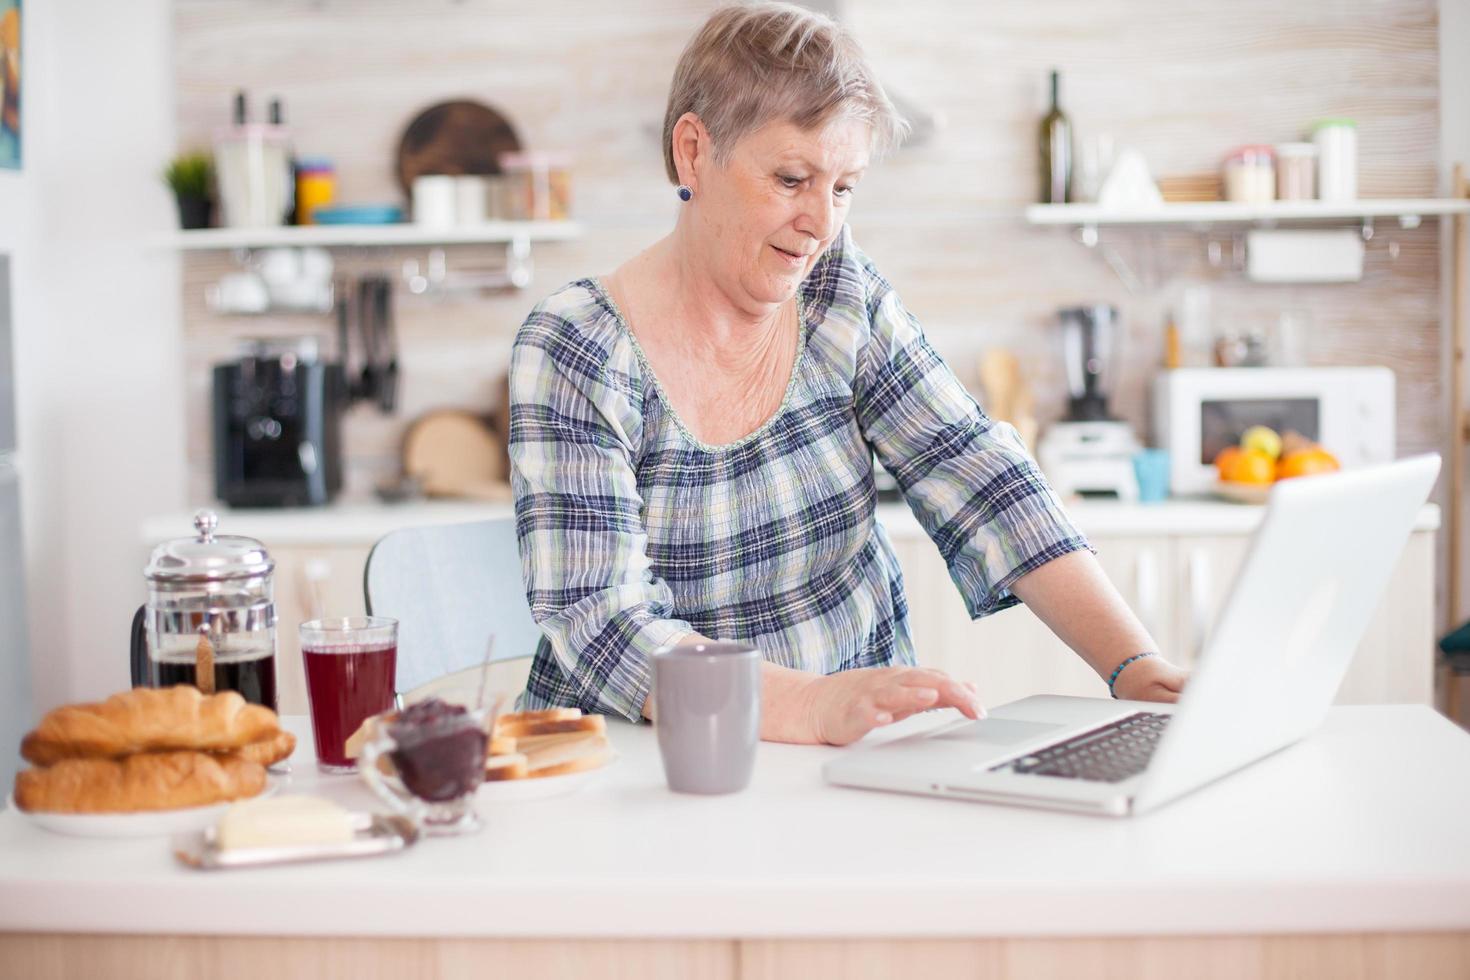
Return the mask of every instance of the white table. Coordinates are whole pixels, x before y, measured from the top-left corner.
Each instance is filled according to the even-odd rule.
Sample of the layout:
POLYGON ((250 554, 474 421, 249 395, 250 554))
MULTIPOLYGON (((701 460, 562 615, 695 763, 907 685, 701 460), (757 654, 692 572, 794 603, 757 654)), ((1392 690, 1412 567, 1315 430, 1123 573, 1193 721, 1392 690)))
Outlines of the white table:
MULTIPOLYGON (((0 816, 0 975, 55 976, 341 975, 424 971, 437 975, 597 976, 742 977, 884 975, 888 965, 913 977, 1064 975, 1110 969, 1132 976, 1192 976, 1359 975, 1470 976, 1470 736, 1424 706, 1337 707, 1313 738, 1143 818, 1118 820, 832 788, 818 774, 831 748, 763 745, 752 788, 740 795, 708 798, 675 795, 665 788, 651 728, 614 724, 611 734, 622 760, 599 782, 573 797, 483 807, 487 830, 473 838, 431 839, 389 858, 232 872, 200 873, 174 864, 164 840, 98 841, 52 836, 11 811, 0 816)), ((290 719, 301 740, 290 791, 321 793, 359 809, 374 803, 356 777, 318 777, 302 717, 290 719)), ((946 715, 931 714, 895 728, 938 724, 946 715)))

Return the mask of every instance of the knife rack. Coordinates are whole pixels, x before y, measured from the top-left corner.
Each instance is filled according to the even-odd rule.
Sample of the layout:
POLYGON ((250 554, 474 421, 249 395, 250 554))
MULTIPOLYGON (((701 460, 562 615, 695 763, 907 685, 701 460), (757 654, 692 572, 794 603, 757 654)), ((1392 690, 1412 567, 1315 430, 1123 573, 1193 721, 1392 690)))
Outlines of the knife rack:
POLYGON ((401 277, 410 294, 433 297, 472 296, 487 292, 522 289, 531 283, 534 273, 529 240, 515 239, 506 243, 504 264, 500 268, 449 270, 447 252, 442 248, 431 248, 422 271, 417 259, 404 260, 401 277))

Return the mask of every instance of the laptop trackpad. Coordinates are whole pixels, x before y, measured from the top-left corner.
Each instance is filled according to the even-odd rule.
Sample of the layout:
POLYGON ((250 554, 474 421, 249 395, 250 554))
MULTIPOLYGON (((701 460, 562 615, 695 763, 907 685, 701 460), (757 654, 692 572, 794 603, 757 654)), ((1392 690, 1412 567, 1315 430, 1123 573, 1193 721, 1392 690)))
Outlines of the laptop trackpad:
POLYGON ((930 736, 930 738, 965 742, 980 742, 1005 745, 1025 742, 1066 726, 1059 724, 1024 721, 998 718, 988 718, 983 720, 965 723, 959 726, 930 736))

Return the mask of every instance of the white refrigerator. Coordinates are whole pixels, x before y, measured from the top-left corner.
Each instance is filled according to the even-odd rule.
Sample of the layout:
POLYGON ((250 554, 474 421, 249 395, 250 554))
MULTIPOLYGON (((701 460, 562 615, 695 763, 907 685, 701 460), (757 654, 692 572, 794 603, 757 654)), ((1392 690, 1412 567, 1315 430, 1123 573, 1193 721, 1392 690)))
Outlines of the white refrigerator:
POLYGON ((25 608, 24 558, 22 548, 20 510, 20 465, 18 460, 15 417, 13 338, 9 256, 0 253, 0 792, 8 792, 19 764, 18 748, 22 737, 34 720, 25 608))

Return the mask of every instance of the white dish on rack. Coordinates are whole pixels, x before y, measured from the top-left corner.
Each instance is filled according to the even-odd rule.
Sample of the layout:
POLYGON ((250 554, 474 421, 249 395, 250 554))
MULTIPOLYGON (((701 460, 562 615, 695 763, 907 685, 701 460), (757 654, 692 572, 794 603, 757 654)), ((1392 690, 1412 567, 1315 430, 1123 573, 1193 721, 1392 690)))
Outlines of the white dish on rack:
MULTIPOLYGON (((12 794, 7 797, 6 805, 32 824, 51 832, 68 836, 115 839, 156 837, 201 830, 216 824, 233 801, 191 807, 117 813, 77 813, 20 810, 12 794)), ((263 798, 277 791, 280 782, 274 775, 268 775, 265 789, 251 800, 263 798)))

